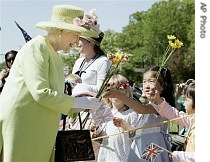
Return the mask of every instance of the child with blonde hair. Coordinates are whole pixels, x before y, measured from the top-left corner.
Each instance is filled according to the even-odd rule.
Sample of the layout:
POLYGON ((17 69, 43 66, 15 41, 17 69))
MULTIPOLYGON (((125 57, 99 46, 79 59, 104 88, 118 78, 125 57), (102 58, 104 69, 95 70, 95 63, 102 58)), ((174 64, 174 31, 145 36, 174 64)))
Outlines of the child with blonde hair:
MULTIPOLYGON (((111 90, 103 94, 103 98, 117 98, 134 110, 139 113, 138 121, 135 127, 126 122, 124 119, 118 117, 114 118, 113 122, 115 126, 123 129, 124 130, 130 130, 143 127, 149 127, 144 129, 140 129, 130 133, 130 136, 133 137, 133 140, 127 161, 130 162, 138 161, 139 162, 145 162, 144 156, 142 156, 146 148, 152 143, 154 143, 170 151, 171 146, 170 145, 170 139, 168 134, 168 124, 166 123, 154 125, 157 123, 166 122, 167 118, 160 116, 154 108, 158 106, 151 94, 152 89, 155 85, 160 92, 161 97, 164 97, 167 102, 171 105, 175 106, 174 99, 174 89, 172 80, 170 72, 168 68, 162 68, 158 77, 158 72, 160 67, 156 66, 152 66, 145 69, 143 76, 143 91, 149 101, 149 104, 142 104, 139 102, 129 98, 121 93, 115 90, 111 90)), ((157 162, 170 162, 171 160, 169 157, 167 152, 162 152, 152 161, 157 162)))
MULTIPOLYGON (((111 113, 112 118, 108 121, 103 122, 97 130, 97 133, 101 133, 102 136, 106 135, 108 136, 117 133, 121 132, 124 130, 121 128, 115 127, 112 121, 113 117, 117 117, 122 118, 131 125, 134 126, 136 123, 138 118, 138 114, 136 113, 122 102, 122 101, 116 98, 106 98, 104 100, 106 107, 100 108, 99 108, 98 112, 97 110, 95 116, 93 113, 93 122, 94 120, 94 116, 98 118, 97 113, 106 109, 110 110, 110 115, 111 113)), ((126 162, 130 149, 130 148, 132 141, 127 133, 118 135, 114 136, 111 136, 107 138, 103 138, 99 151, 98 158, 97 162, 126 162)), ((115 88, 118 92, 123 94, 129 98, 131 99, 133 98, 130 85, 128 79, 123 76, 119 74, 115 75, 113 75, 110 79, 108 83, 108 88, 115 88)))

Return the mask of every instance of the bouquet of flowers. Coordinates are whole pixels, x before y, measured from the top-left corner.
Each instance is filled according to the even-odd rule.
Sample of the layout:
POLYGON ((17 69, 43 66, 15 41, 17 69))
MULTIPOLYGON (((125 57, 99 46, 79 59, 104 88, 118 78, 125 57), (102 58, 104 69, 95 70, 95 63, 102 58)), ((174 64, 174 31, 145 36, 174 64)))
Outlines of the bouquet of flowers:
POLYGON ((166 64, 168 60, 175 51, 183 46, 183 43, 177 39, 174 35, 167 35, 168 41, 169 43, 164 53, 162 63, 161 61, 160 69, 158 71, 156 79, 155 83, 158 80, 160 73, 162 69, 166 64))
POLYGON ((118 68, 121 63, 124 63, 128 61, 128 58, 129 54, 122 52, 118 50, 118 52, 114 53, 109 52, 108 55, 108 57, 111 62, 111 64, 109 70, 108 70, 104 80, 100 89, 99 90, 99 91, 96 97, 97 97, 97 98, 101 96, 101 94, 105 91, 108 86, 109 79, 113 76, 112 75, 116 73, 118 68))

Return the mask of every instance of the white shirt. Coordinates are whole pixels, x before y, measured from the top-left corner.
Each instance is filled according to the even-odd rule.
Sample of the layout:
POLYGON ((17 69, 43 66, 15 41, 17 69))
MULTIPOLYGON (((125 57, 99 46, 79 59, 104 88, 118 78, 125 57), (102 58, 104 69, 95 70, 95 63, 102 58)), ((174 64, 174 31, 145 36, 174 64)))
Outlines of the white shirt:
MULTIPOLYGON (((102 55, 103 56, 98 57, 95 61, 91 60, 88 62, 85 61, 83 68, 80 70, 84 71, 83 70, 86 72, 83 72, 81 76, 82 82, 87 84, 90 85, 93 90, 94 91, 98 91, 100 88, 102 84, 104 79, 105 79, 106 74, 110 66, 110 63, 106 56, 102 55)), ((82 63, 85 58, 86 57, 82 57, 77 59, 73 67, 72 73, 75 74, 78 70, 79 72, 80 67, 82 63)))

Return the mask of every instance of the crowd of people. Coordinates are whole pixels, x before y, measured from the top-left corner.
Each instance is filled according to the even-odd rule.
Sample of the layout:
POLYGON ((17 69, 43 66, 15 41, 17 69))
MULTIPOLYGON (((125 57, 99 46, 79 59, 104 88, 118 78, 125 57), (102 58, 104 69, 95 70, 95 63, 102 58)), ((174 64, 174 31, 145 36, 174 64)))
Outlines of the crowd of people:
POLYGON ((156 66, 147 67, 143 73, 143 89, 141 94, 144 94, 147 102, 142 103, 138 97, 134 99, 133 89, 133 85, 130 85, 129 79, 119 73, 112 76, 107 84, 109 91, 104 92, 101 96, 103 98, 96 98, 108 71, 110 67, 110 63, 105 53, 100 46, 104 36, 97 19, 97 15, 93 11, 86 13, 84 9, 71 5, 55 5, 52 9, 51 20, 37 23, 36 27, 47 32, 45 36, 37 36, 33 38, 28 42, 18 51, 12 50, 6 53, 5 60, 7 68, 3 69, 0 74, 0 161, 11 162, 41 162, 54 161, 55 151, 55 144, 57 132, 61 130, 81 130, 81 121, 84 125, 84 129, 90 130, 95 157, 93 161, 102 162, 131 162, 135 161, 172 162, 195 162, 195 80, 191 79, 184 83, 180 84, 175 88, 172 79, 170 69, 156 66), (172 150, 171 145, 172 140, 168 131, 168 124, 164 121, 176 119, 174 118, 181 118, 172 122, 182 125, 187 129, 185 144, 182 151, 172 150), (69 52, 75 44, 79 47, 79 55, 70 74, 64 77, 63 62, 59 55, 59 51, 69 52), (64 126, 62 121, 65 119, 66 122, 64 126), (102 137, 99 141, 97 137, 102 137))

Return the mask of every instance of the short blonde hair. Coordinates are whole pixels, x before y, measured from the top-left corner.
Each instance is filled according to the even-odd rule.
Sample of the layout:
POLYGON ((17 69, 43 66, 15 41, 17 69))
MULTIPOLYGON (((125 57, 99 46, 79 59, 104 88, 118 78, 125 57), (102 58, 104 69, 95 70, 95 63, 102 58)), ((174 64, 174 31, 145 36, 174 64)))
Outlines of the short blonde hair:
MULTIPOLYGON (((114 75, 110 78, 110 79, 108 83, 108 88, 111 88, 124 89, 124 94, 128 97, 133 98, 132 88, 130 87, 129 82, 127 78, 120 74, 116 74, 114 75)), ((105 98, 103 99, 105 103, 108 107, 112 108, 112 102, 111 104, 110 98, 105 98)))

